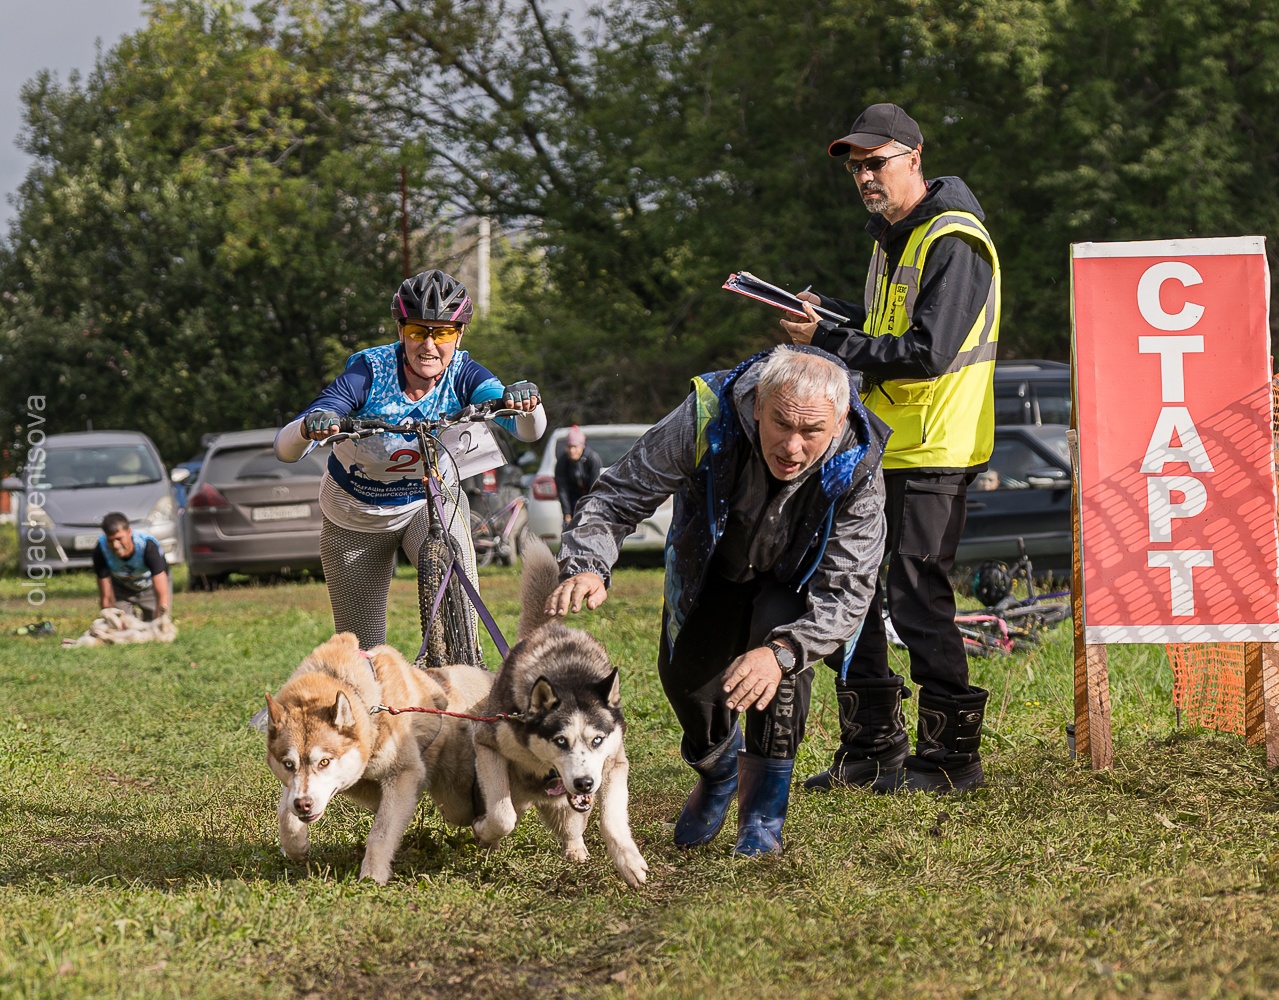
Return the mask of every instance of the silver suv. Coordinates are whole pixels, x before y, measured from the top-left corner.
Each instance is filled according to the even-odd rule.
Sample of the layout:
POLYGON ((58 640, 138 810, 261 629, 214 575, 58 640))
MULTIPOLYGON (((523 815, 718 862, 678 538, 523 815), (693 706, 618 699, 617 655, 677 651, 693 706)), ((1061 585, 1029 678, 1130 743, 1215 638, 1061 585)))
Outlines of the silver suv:
POLYGON ((105 514, 123 512, 132 527, 156 537, 169 563, 182 562, 178 513, 172 485, 154 443, 144 433, 129 431, 97 431, 52 435, 30 453, 23 478, 5 477, 2 487, 15 494, 19 541, 19 567, 25 574, 33 564, 59 570, 90 568, 105 514))

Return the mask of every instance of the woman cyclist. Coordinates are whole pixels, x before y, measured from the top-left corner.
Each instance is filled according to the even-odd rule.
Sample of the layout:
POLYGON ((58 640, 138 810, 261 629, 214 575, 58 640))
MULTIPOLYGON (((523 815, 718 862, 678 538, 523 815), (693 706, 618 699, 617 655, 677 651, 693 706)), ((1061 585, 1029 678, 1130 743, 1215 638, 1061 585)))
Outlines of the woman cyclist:
MULTIPOLYGON (((283 461, 295 462, 318 442, 338 432, 341 416, 397 422, 407 419, 433 419, 454 413, 468 405, 502 398, 504 407, 525 411, 518 416, 501 418, 497 421, 522 441, 536 441, 545 431, 546 419, 535 384, 521 381, 507 387, 459 347, 474 308, 464 286, 442 270, 428 270, 405 280, 391 300, 392 311, 399 333, 397 342, 360 351, 349 359, 345 369, 297 418, 280 430, 275 441, 275 454, 283 461)), ((364 650, 385 642, 387 598, 397 549, 402 549, 414 566, 429 526, 423 459, 415 436, 388 433, 334 444, 321 485, 321 557, 337 632, 355 632, 364 650)), ((467 574, 475 580, 474 555, 469 532, 469 505, 452 469, 443 464, 445 522, 465 557, 467 574)))

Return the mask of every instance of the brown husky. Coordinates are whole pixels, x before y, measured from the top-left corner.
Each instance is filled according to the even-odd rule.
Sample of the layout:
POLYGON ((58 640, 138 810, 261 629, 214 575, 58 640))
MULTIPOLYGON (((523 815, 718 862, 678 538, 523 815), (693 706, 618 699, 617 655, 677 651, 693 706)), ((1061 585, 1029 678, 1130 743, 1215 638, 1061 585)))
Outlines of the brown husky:
POLYGON ((340 633, 316 649, 303 661, 274 699, 268 692, 267 762, 283 786, 278 812, 281 847, 289 858, 300 861, 309 851, 309 825, 320 819, 333 796, 340 792, 375 813, 359 875, 384 885, 391 875, 391 862, 423 793, 429 793, 448 823, 466 827, 475 820, 475 761, 468 721, 433 714, 369 715, 377 705, 428 707, 473 714, 487 697, 494 676, 481 668, 462 666, 425 670, 412 667, 396 649, 383 645, 363 654, 353 633, 340 633))
POLYGON ((559 575, 554 559, 542 541, 527 533, 520 539, 522 559, 520 641, 508 654, 493 685, 485 714, 497 716, 517 714, 519 719, 474 723, 476 775, 486 812, 472 824, 477 841, 491 848, 513 830, 520 815, 534 805, 570 860, 585 861, 589 856, 582 837, 596 796, 600 799, 600 830, 609 855, 622 878, 634 888, 645 882, 648 867, 633 838, 628 815, 628 760, 623 744, 624 723, 617 672, 600 642, 582 630, 571 629, 544 614, 544 604, 559 575))

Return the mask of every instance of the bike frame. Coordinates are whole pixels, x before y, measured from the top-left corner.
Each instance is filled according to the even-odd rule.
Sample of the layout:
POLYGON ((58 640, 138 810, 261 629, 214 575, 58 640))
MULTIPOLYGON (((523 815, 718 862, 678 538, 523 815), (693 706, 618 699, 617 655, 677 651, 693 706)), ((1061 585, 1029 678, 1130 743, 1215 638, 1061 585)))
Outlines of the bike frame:
POLYGON ((518 415, 524 411, 497 408, 490 403, 467 406, 456 414, 434 419, 410 421, 394 424, 382 420, 343 418, 339 421, 340 431, 321 442, 330 445, 342 440, 354 440, 385 433, 412 434, 417 437, 424 469, 423 479, 427 492, 429 515, 442 530, 448 545, 450 560, 433 601, 429 618, 424 624, 422 645, 418 655, 419 663, 426 653, 431 625, 435 620, 452 579, 456 577, 493 640, 500 656, 505 657, 510 648, 495 620, 481 599, 476 585, 469 577, 448 526, 443 503, 444 494, 439 467, 440 442, 437 433, 459 423, 487 421, 503 416, 518 415))

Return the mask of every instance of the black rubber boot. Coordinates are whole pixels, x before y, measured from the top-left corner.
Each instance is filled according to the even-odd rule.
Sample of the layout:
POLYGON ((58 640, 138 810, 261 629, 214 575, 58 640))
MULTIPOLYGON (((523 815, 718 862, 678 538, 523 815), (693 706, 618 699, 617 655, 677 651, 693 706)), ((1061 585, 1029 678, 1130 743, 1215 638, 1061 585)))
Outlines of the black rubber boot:
POLYGON ((925 691, 920 691, 918 733, 916 753, 905 759, 902 786, 907 790, 945 793, 965 791, 979 787, 985 782, 979 753, 982 725, 988 692, 979 688, 971 688, 969 694, 954 698, 941 697, 925 691))
POLYGON ((739 785, 738 790, 738 838, 733 851, 734 855, 750 857, 772 853, 781 853, 783 849, 781 833, 788 809, 789 793, 795 760, 768 758, 742 751, 738 756, 739 785))
POLYGON ((866 787, 878 792, 890 792, 901 786, 902 766, 909 750, 909 739, 902 710, 902 701, 907 695, 900 675, 882 679, 865 679, 852 682, 835 682, 840 715, 841 743, 835 752, 833 764, 828 770, 809 777, 802 786, 807 789, 821 791, 844 787, 866 787))
POLYGON ((738 788, 738 753, 745 745, 740 727, 735 726, 729 738, 699 762, 686 761, 701 777, 688 797, 676 822, 673 841, 678 847, 689 848, 709 843, 721 830, 729 807, 738 788))

